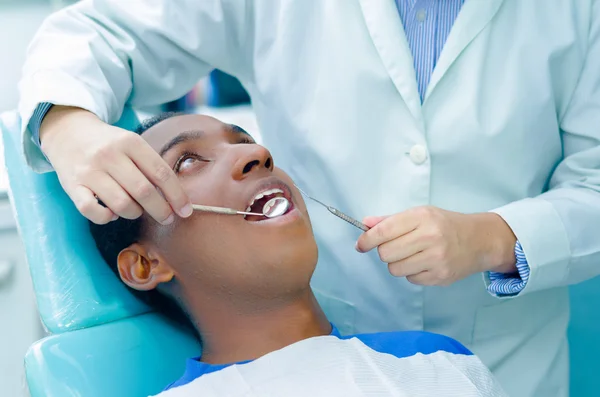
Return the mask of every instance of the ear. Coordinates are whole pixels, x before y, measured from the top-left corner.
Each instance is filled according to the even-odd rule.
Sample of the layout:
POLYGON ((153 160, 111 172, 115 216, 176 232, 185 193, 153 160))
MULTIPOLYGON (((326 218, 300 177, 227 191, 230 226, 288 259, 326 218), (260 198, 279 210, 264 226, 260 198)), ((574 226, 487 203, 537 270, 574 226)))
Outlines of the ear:
POLYGON ((130 287, 137 290, 146 291, 154 289, 161 283, 166 283, 172 280, 174 276, 174 272, 160 256, 152 254, 147 248, 140 244, 135 243, 120 252, 117 260, 119 273, 122 281, 130 287))

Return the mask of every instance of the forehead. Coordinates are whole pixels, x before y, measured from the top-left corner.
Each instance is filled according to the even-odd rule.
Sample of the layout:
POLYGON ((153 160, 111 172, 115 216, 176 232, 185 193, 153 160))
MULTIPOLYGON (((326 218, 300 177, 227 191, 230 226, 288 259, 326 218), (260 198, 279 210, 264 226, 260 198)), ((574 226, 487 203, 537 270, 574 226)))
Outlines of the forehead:
POLYGON ((218 135, 223 136, 231 127, 214 118, 202 115, 181 115, 172 117, 162 121, 145 131, 142 136, 150 145, 154 149, 158 151, 168 142, 182 133, 192 131, 202 131, 204 136, 218 135))

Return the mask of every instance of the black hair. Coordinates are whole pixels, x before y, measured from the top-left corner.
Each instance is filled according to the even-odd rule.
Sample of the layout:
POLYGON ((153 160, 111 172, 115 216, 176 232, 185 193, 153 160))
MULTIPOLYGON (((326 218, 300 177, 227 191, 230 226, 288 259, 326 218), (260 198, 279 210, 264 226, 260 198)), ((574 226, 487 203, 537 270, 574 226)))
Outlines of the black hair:
POLYGON ((181 112, 164 112, 149 118, 142 121, 139 125, 134 131, 136 134, 141 135, 146 131, 152 127, 167 119, 186 114, 181 112))
MULTIPOLYGON (((120 278, 118 268, 117 257, 122 250, 139 241, 144 237, 146 222, 142 217, 132 220, 121 218, 103 225, 99 225, 89 221, 89 229, 97 247, 102 257, 117 277, 120 278)), ((136 290, 127 286, 131 293, 154 309, 158 312, 163 314, 167 317, 183 325, 191 326, 190 320, 185 313, 183 308, 178 305, 172 298, 160 293, 158 290, 142 291, 136 290)), ((172 112, 165 112, 145 120, 138 126, 134 132, 140 135, 150 128, 167 119, 173 117, 180 115, 180 113, 172 112)))

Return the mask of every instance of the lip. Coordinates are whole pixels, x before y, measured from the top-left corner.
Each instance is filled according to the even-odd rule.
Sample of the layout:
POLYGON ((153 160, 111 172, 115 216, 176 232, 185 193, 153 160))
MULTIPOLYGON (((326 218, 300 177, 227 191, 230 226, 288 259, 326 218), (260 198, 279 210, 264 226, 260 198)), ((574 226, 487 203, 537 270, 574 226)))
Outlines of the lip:
POLYGON ((292 203, 292 205, 285 214, 277 217, 271 218, 266 218, 261 220, 255 221, 244 221, 248 224, 254 226, 278 226, 294 222, 303 217, 301 213, 292 203))
POLYGON ((243 212, 247 208, 256 196, 262 192, 277 188, 283 191, 283 197, 289 201, 290 207, 285 214, 277 217, 264 219, 257 221, 246 221, 251 224, 268 224, 284 222, 300 216, 300 213, 296 207, 292 190, 288 184, 276 177, 269 177, 260 181, 260 182, 245 201, 243 212))

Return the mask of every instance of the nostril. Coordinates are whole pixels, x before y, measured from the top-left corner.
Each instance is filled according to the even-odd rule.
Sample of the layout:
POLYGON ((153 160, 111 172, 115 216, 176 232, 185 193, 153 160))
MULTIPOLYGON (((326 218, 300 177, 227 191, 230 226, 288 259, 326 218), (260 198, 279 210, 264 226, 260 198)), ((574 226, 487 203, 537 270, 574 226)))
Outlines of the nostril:
POLYGON ((253 167, 259 165, 259 161, 258 160, 255 160, 248 162, 243 169, 243 173, 245 174, 251 171, 253 167))
POLYGON ((267 159, 265 163, 265 168, 270 169, 271 167, 272 162, 270 157, 268 158, 267 159))

